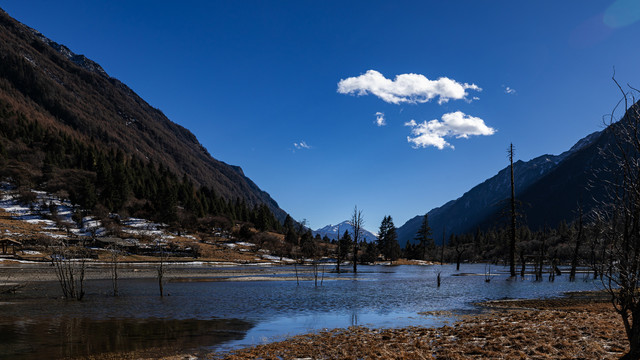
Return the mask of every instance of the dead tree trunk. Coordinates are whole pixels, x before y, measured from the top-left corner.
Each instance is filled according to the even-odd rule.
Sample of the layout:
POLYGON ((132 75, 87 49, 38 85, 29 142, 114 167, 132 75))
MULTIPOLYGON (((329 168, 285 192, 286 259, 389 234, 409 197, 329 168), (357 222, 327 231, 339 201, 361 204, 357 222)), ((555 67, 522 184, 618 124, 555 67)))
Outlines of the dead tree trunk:
POLYGON ((511 216, 510 239, 509 250, 510 272, 511 277, 516 277, 515 262, 516 238, 516 219, 515 196, 514 174, 513 163, 513 154, 514 156, 513 144, 510 144, 510 147, 508 151, 510 163, 511 187, 511 199, 510 203, 511 207, 511 216))
POLYGON ((575 281, 576 272, 579 256, 579 252, 582 241, 583 229, 583 224, 582 220, 583 218, 583 214, 581 206, 579 204, 579 215, 578 232, 574 251, 572 259, 570 274, 569 279, 571 281, 575 281))
POLYGON ((164 277, 166 272, 165 259, 165 254, 164 250, 161 246, 160 249, 160 260, 158 264, 157 271, 157 276, 159 288, 160 297, 163 297, 164 295, 163 287, 164 283, 164 277))
POLYGON ((443 226, 442 244, 441 248, 441 252, 440 263, 443 264, 444 264, 444 259, 445 241, 445 229, 443 226))
POLYGON ((111 275, 113 292, 113 296, 118 296, 119 294, 118 282, 119 252, 118 246, 114 244, 110 249, 111 254, 111 275))
POLYGON ((361 236, 362 228, 364 224, 364 220, 362 216, 362 211, 358 209, 355 205, 351 220, 351 224, 350 224, 353 228, 354 235, 353 240, 353 268, 354 274, 357 273, 358 252, 358 248, 361 236))
POLYGON ((460 244, 457 240, 455 245, 456 257, 456 271, 459 271, 460 267, 461 260, 466 248, 463 244, 460 244))
POLYGON ((340 263, 342 259, 341 248, 341 238, 340 229, 338 226, 337 239, 337 243, 336 241, 337 247, 337 272, 339 275, 340 271, 340 263))

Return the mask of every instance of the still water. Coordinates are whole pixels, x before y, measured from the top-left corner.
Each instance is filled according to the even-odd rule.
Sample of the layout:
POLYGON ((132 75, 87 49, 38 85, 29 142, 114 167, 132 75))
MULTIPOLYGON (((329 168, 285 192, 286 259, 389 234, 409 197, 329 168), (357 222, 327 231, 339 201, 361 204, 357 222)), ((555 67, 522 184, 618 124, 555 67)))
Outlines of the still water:
MULTIPOLYGON (((358 275, 326 273, 322 286, 315 287, 313 281, 297 281, 189 282, 169 282, 165 287, 170 296, 158 297, 157 281, 152 279, 120 280, 120 297, 109 296, 110 281, 87 281, 87 294, 82 302, 59 299, 58 283, 52 282, 34 283, 18 295, 4 296, 0 299, 0 357, 29 359, 75 357, 108 352, 134 351, 166 346, 167 351, 224 350, 281 339, 288 336, 322 329, 360 325, 375 327, 399 327, 411 325, 437 326, 451 320, 451 316, 423 314, 434 311, 447 311, 457 314, 481 312, 474 302, 507 298, 535 298, 556 297, 570 291, 599 290, 600 282, 592 282, 580 274, 576 282, 569 282, 566 274, 556 278, 555 282, 535 282, 530 279, 510 281, 503 267, 491 267, 492 280, 485 283, 485 264, 463 265, 458 273, 454 265, 434 266, 360 266, 358 275), (438 288, 435 279, 441 271, 442 284, 438 288)), ((217 268, 208 267, 200 270, 215 278, 217 268)), ((266 269, 282 271, 282 266, 266 269)), ((283 271, 294 271, 290 266, 283 271)))

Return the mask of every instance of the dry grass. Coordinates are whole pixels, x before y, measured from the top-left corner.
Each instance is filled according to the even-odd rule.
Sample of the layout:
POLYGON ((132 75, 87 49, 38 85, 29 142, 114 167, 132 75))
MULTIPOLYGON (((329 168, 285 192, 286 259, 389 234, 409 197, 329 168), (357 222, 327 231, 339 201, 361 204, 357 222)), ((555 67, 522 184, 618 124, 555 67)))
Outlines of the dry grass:
POLYGON ((244 359, 287 359, 300 358, 323 359, 542 359, 618 359, 626 349, 626 340, 621 322, 608 303, 582 300, 565 300, 561 303, 542 300, 522 302, 510 302, 504 305, 511 308, 519 306, 533 309, 527 310, 496 310, 487 314, 464 317, 454 325, 437 328, 370 329, 362 327, 354 327, 294 337, 285 341, 257 346, 224 354, 214 354, 210 356, 233 360, 244 359))
MULTIPOLYGON (((181 247, 189 247, 198 246, 201 250, 201 256, 196 260, 203 261, 243 263, 253 263, 268 262, 267 260, 257 259, 258 255, 252 247, 242 247, 232 248, 222 245, 222 243, 210 244, 200 243, 196 240, 184 237, 177 236, 170 241, 181 247), (249 251, 240 251, 240 249, 245 249, 249 251)), ((48 238, 43 232, 66 236, 65 232, 57 230, 44 230, 44 223, 31 223, 13 218, 15 215, 0 208, 0 234, 12 233, 12 237, 17 240, 39 238, 48 238)), ((139 255, 127 255, 118 260, 125 262, 152 262, 159 261, 159 257, 139 255)), ((42 255, 28 255, 17 252, 23 259, 30 259, 39 260, 48 255, 46 249, 42 255)), ((105 261, 110 261, 110 254, 103 252, 97 252, 98 260, 105 261)), ((171 260, 182 261, 194 261, 192 257, 185 258, 171 258, 171 260)))
MULTIPOLYGON (((30 223, 26 221, 21 220, 17 220, 13 218, 14 214, 6 212, 4 209, 0 209, 0 230, 4 235, 7 231, 16 234, 21 234, 21 237, 25 237, 27 238, 37 236, 42 236, 41 232, 43 231, 43 225, 41 224, 30 223)), ((60 232, 47 230, 48 232, 57 233, 62 233, 60 232)), ((16 240, 21 240, 18 236, 16 240)))

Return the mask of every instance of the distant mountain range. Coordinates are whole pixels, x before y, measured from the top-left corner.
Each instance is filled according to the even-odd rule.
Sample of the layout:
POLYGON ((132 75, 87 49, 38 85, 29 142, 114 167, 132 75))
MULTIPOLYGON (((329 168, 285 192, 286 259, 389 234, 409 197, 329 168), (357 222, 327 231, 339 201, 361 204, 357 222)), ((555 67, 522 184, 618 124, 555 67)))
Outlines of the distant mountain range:
MULTIPOLYGON (((124 153, 125 161, 139 161, 143 166, 154 165, 161 174, 166 169, 187 184, 193 183, 194 187, 206 186, 227 203, 220 205, 225 212, 231 212, 229 202, 236 202, 251 207, 265 203, 281 222, 287 215, 270 196, 245 175, 240 167, 227 164, 212 157, 189 130, 171 121, 159 110, 154 108, 122 82, 108 75, 100 65, 84 56, 75 53, 65 46, 52 41, 36 30, 20 23, 0 9, 0 118, 14 125, 19 118, 22 128, 42 129, 43 135, 33 139, 18 139, 8 133, 0 133, 0 154, 7 158, 0 162, 0 177, 26 178, 37 187, 45 176, 64 184, 64 172, 75 171, 75 176, 95 185, 99 196, 109 189, 96 183, 96 173, 80 161, 67 161, 66 168, 62 169, 61 159, 67 159, 74 144, 63 150, 60 155, 45 157, 47 145, 37 143, 42 139, 56 138, 65 146, 74 141, 107 157, 116 158, 116 152, 124 153)), ((137 179, 127 179, 132 188, 137 179)), ((136 195, 135 201, 146 200, 136 195)), ((202 212, 195 205, 195 212, 202 212)))
MULTIPOLYGON (((317 230, 313 231, 313 235, 319 234, 322 237, 326 236, 330 239, 334 240, 343 235, 345 231, 348 231, 352 238, 354 233, 353 227, 347 220, 335 225, 328 225, 317 230)), ((377 240, 377 235, 365 229, 362 229, 362 235, 364 239, 368 242, 373 242, 377 240)))
MULTIPOLYGON (((602 195, 602 188, 589 186, 597 171, 607 165, 607 159, 602 156, 599 148, 606 146, 611 142, 610 133, 606 130, 601 132, 595 132, 578 141, 571 149, 559 155, 543 155, 528 161, 518 161, 514 163, 514 170, 516 197, 522 204, 520 210, 524 215, 523 222, 534 230, 546 225, 555 226, 562 221, 570 222, 576 218, 578 202, 587 213, 602 195)), ((441 244, 443 230, 447 238, 452 233, 460 234, 493 227, 504 226, 507 219, 504 215, 510 195, 510 171, 508 165, 494 176, 474 187, 462 196, 428 212, 428 218, 437 244, 441 244)), ((403 247, 414 238, 423 219, 423 215, 418 215, 408 221, 398 229, 399 243, 403 247)))

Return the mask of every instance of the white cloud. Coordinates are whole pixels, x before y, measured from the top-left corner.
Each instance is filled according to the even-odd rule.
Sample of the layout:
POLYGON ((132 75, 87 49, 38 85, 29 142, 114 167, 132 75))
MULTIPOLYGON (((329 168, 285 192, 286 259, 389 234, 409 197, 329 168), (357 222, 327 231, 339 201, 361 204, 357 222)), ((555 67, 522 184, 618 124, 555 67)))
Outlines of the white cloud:
POLYGON ((397 104, 404 103, 427 103, 438 96, 438 104, 445 103, 452 99, 455 100, 465 99, 468 95, 467 90, 482 91, 476 84, 461 83, 446 77, 442 77, 436 80, 430 80, 423 75, 413 73, 397 75, 394 80, 385 78, 381 73, 375 70, 369 70, 364 74, 359 76, 340 80, 338 84, 338 92, 342 94, 347 94, 366 95, 370 93, 389 103, 397 104))
POLYGON ((516 90, 508 86, 504 86, 503 84, 504 92, 507 94, 515 94, 516 92, 516 90))
POLYGON ((380 112, 376 112, 375 114, 376 118, 376 122, 377 126, 381 127, 386 125, 386 122, 384 113, 380 112))
POLYGON ((311 146, 306 143, 305 141, 300 141, 302 142, 296 143, 294 141, 294 147, 297 149, 311 149, 311 146))
POLYGON ((416 123, 414 119, 403 124, 412 128, 411 133, 414 136, 408 136, 407 141, 413 144, 414 148, 433 146, 441 150, 448 147, 453 149, 455 147, 446 141, 444 137, 467 138, 473 135, 484 135, 486 136, 494 134, 496 130, 487 126, 483 120, 477 117, 470 116, 458 111, 444 114, 440 120, 435 119, 427 122, 416 123))

